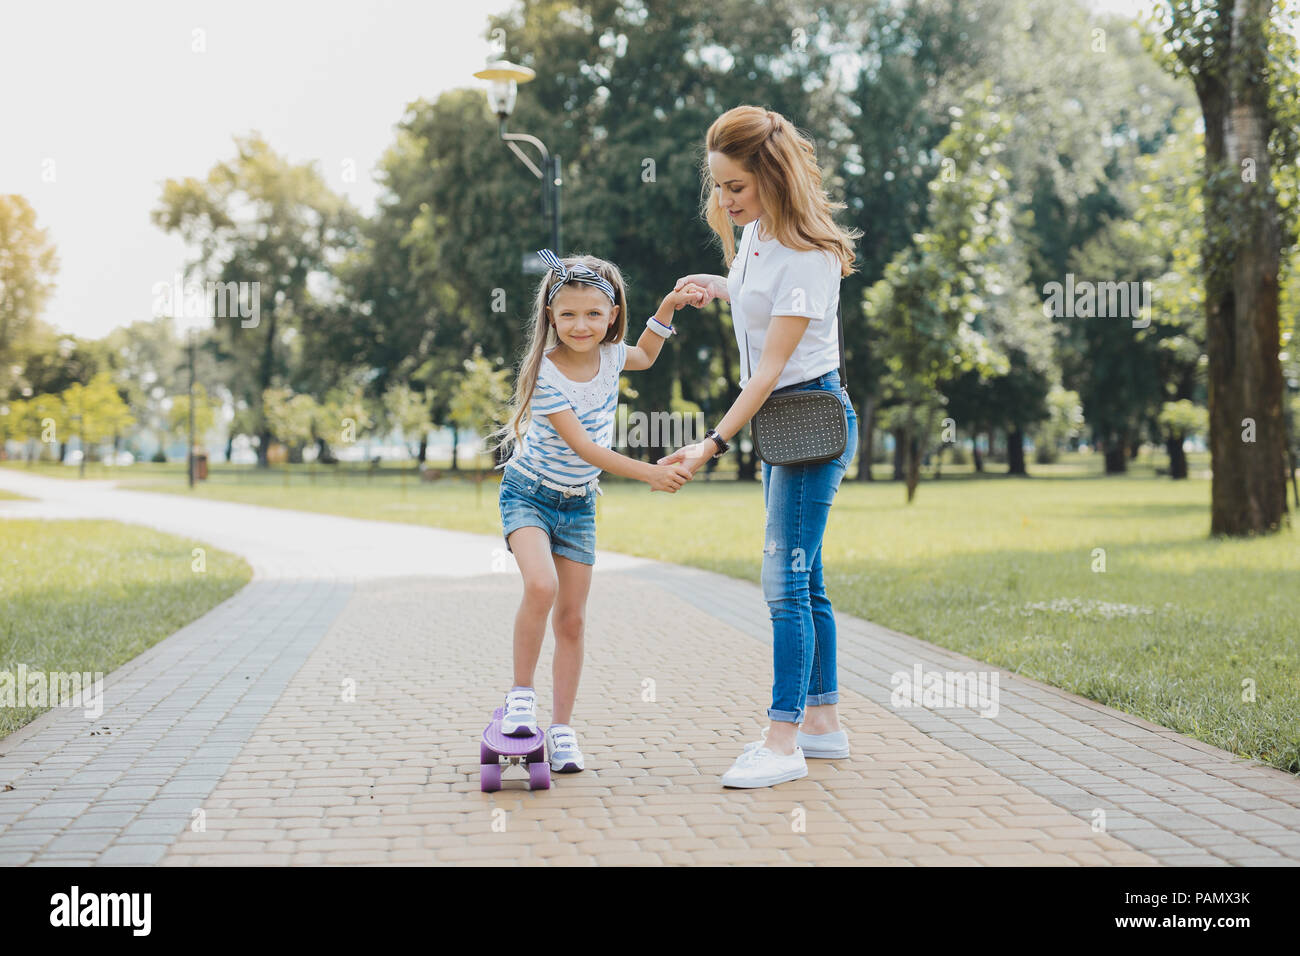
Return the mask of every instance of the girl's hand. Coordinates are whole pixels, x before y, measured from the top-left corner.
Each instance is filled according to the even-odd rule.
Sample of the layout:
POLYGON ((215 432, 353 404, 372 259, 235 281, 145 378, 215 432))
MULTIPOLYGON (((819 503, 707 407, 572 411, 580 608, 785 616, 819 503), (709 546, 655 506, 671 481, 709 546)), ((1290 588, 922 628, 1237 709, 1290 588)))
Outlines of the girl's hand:
POLYGON ((684 466, 677 464, 657 464, 652 466, 652 476, 649 482, 652 491, 662 491, 674 493, 686 482, 692 479, 694 473, 684 466))
POLYGON ((725 277, 711 274, 692 274, 678 279, 674 288, 679 289, 688 284, 692 284, 701 288, 704 293, 703 301, 695 307, 702 308, 715 299, 729 301, 725 277))
POLYGON ((685 446, 659 460, 659 465, 668 465, 679 464, 687 468, 692 475, 716 453, 718 447, 712 440, 707 438, 702 441, 694 444, 685 446))
POLYGON ((675 312, 687 305, 692 305, 699 308, 707 301, 707 294, 703 287, 695 284, 687 283, 677 288, 666 296, 663 303, 671 305, 675 312))

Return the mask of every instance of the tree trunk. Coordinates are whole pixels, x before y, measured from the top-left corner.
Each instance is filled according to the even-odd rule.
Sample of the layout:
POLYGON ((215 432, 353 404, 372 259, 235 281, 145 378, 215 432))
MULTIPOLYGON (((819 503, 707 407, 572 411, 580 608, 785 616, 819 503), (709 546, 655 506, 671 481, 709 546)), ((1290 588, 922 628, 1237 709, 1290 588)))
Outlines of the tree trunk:
POLYGON ((915 492, 919 484, 919 465, 920 453, 918 437, 913 432, 911 428, 906 431, 907 469, 907 502, 911 503, 914 498, 915 492))
POLYGON ((873 481, 872 464, 874 437, 875 402, 873 396, 868 395, 863 406, 863 412, 859 434, 859 468, 856 480, 863 481, 873 481))
POLYGON ((746 455, 737 446, 736 453, 739 457, 738 474, 738 480, 751 481, 757 480, 761 466, 756 450, 751 447, 751 451, 746 455))
POLYGON ((1278 297, 1280 246, 1277 199, 1272 187, 1268 140, 1278 121, 1269 108, 1270 85, 1259 81, 1266 61, 1263 32, 1272 8, 1272 0, 1237 0, 1233 6, 1219 5, 1219 15, 1231 15, 1230 36, 1213 50, 1202 51, 1212 62, 1192 75, 1204 117, 1206 323, 1210 441, 1212 461, 1211 535, 1247 536, 1279 529, 1285 506, 1285 483, 1280 461, 1285 461, 1278 297))
POLYGON ((427 458, 428 438, 427 430, 422 433, 418 449, 417 464, 417 468, 422 468, 427 458))
POLYGON ((450 470, 454 472, 459 470, 458 461, 458 448, 459 442, 458 429, 454 426, 452 427, 453 435, 453 439, 450 470))
POLYGON ((233 453, 233 441, 235 436, 233 430, 228 435, 226 444, 225 457, 226 462, 229 463, 233 453))
POLYGON ((333 464, 337 463, 337 459, 333 454, 328 441, 323 437, 316 438, 317 452, 317 464, 333 464))
POLYGON ((1021 428, 1017 427, 1007 432, 1008 475, 1027 476, 1024 453, 1024 433, 1021 428))
POLYGON ((1175 479, 1185 479, 1189 476, 1186 456, 1183 445, 1184 441, 1184 435, 1180 434, 1175 437, 1166 438, 1166 449, 1170 462, 1170 478, 1175 479))
POLYGON ((890 432, 894 442, 893 457, 892 481, 905 481, 905 454, 906 450, 905 443, 905 431, 901 428, 893 428, 890 432))
POLYGON ((980 432, 978 428, 972 431, 972 453, 975 472, 981 475, 984 471, 984 458, 979 444, 980 432))
POLYGON ((1111 438, 1104 443, 1105 474, 1123 474, 1127 472, 1127 443, 1121 439, 1111 438))
MULTIPOLYGON (((257 420, 265 421, 263 401, 264 391, 270 387, 274 369, 274 345, 277 332, 277 311, 272 307, 267 327, 265 343, 259 376, 260 387, 256 395, 255 414, 257 420)), ((271 436, 264 424, 258 450, 258 468, 269 468, 267 457, 271 436)))

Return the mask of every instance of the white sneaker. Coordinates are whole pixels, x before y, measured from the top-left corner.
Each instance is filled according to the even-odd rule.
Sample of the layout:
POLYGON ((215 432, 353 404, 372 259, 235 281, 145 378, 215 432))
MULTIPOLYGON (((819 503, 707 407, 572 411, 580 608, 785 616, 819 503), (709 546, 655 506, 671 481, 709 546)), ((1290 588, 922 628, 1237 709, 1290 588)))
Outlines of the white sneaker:
MULTIPOLYGON (((846 758, 851 755, 846 731, 842 730, 818 735, 806 734, 801 730, 797 732, 796 745, 803 750, 805 758, 832 759, 846 758)), ((754 741, 745 745, 744 751, 747 752, 765 745, 766 730, 758 741, 754 741)))
POLYGON ((583 756, 577 745, 576 735, 570 726, 562 724, 553 724, 546 731, 546 742, 552 773, 570 773, 583 771, 585 765, 583 756))
POLYGON ((531 736, 539 733, 536 717, 536 693, 531 689, 512 689, 506 693, 501 729, 505 736, 531 736))
POLYGON ((794 753, 788 756, 777 754, 761 745, 751 749, 746 749, 723 776, 721 782, 724 787, 748 788, 767 787, 807 776, 807 766, 802 750, 796 746, 794 753))

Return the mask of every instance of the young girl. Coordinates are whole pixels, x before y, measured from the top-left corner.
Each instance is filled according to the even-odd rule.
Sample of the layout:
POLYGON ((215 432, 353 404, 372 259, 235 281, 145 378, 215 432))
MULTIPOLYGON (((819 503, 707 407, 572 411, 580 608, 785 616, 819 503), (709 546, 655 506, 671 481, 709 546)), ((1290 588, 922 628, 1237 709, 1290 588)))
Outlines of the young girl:
POLYGON ((601 470, 647 482, 654 491, 675 492, 692 474, 685 466, 644 463, 611 451, 620 372, 649 368, 657 359, 677 308, 702 301, 704 291, 691 283, 667 295, 634 347, 624 341, 627 310, 623 278, 615 265, 593 257, 560 259, 548 249, 538 252, 549 269, 537 292, 530 342, 520 369, 509 421, 496 435, 514 436, 514 450, 504 467, 499 503, 506 548, 515 554, 524 582, 524 596, 515 620, 513 653, 514 683, 505 698, 504 734, 521 736, 537 733, 535 673, 549 613, 555 638, 552 720, 545 737, 552 772, 581 772, 585 763, 570 722, 583 661, 584 615, 594 561, 596 498, 601 470))

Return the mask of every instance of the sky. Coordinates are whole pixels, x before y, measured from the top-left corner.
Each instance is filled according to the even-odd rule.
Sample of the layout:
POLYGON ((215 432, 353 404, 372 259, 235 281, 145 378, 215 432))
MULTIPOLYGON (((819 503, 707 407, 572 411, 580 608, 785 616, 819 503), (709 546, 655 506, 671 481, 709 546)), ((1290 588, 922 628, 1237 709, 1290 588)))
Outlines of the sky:
MULTIPOLYGON (((193 256, 179 237, 164 233, 149 221, 167 178, 205 177, 215 163, 234 156, 233 136, 258 130, 276 151, 294 162, 316 161, 330 186, 368 214, 379 192, 371 174, 410 102, 459 87, 486 87, 471 76, 487 60, 486 16, 511 7, 512 0, 291 0, 125 0, 121 3, 0 0, 0 189, 26 197, 56 245, 61 265, 43 319, 63 331, 98 339, 116 326, 151 317, 157 283, 169 283, 193 256)), ((1134 14, 1150 0, 1093 0, 1093 8, 1134 14)))

